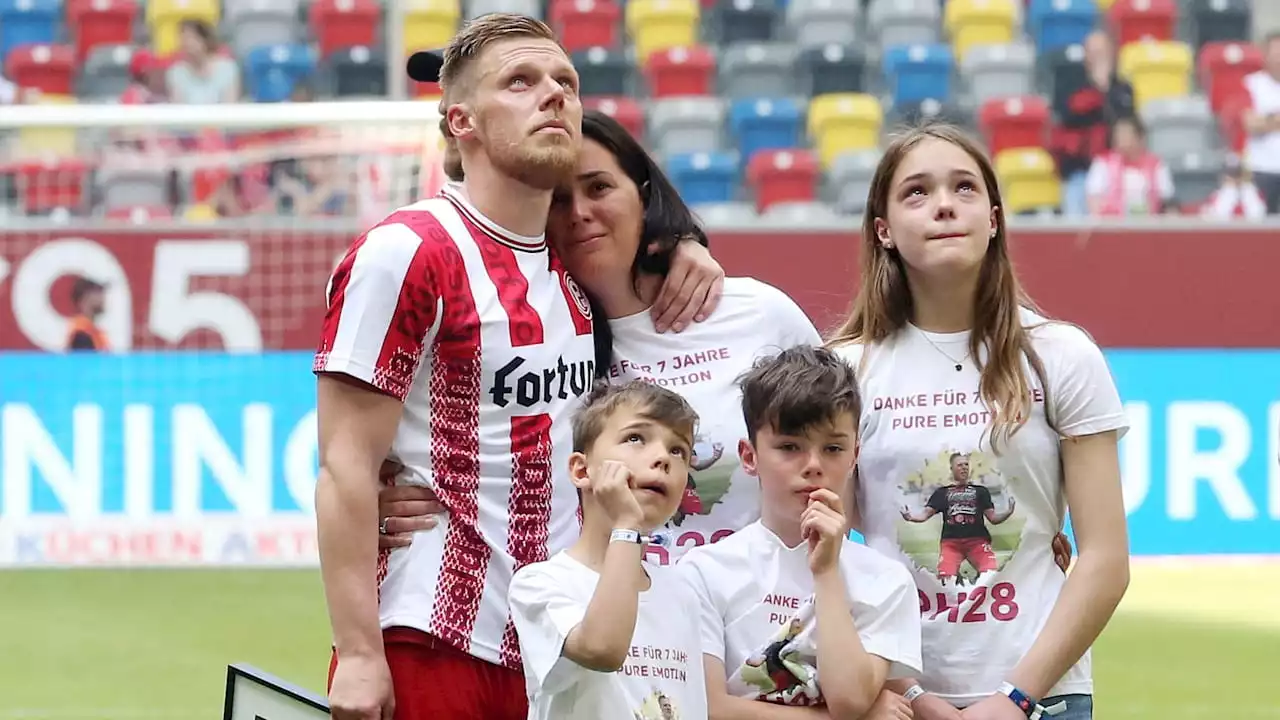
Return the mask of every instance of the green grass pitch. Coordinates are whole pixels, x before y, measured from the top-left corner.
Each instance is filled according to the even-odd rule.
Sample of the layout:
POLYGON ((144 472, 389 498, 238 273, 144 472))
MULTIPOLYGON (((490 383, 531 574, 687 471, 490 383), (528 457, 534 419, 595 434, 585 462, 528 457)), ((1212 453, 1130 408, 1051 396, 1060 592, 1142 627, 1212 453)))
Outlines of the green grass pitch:
MULTIPOLYGON (((0 571, 0 720, 215 720, 220 719, 225 667, 230 662, 246 662, 317 691, 322 691, 328 660, 328 627, 316 571, 104 570, 40 571, 0 571)), ((1280 592, 1280 562, 1245 564, 1197 560, 1174 564, 1135 562, 1131 589, 1120 612, 1095 647, 1096 717, 1100 720, 1196 720, 1280 718, 1280 702, 1270 688, 1280 664, 1280 615, 1274 611, 1280 592)))

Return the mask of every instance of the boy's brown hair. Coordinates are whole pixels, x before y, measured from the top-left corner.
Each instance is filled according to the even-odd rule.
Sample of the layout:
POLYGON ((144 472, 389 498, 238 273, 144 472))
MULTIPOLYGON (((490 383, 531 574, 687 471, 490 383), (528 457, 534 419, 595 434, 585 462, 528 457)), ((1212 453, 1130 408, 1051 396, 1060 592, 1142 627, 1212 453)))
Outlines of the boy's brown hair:
POLYGON ((603 381, 596 384, 573 419, 573 452, 586 453, 603 432, 610 418, 623 407, 633 410, 642 417, 669 429, 685 440, 692 446, 698 423, 698 415, 683 397, 676 393, 643 380, 635 380, 619 385, 611 385, 603 381))
POLYGON ((833 422, 843 413, 851 413, 857 429, 861 413, 861 401, 854 368, 828 349, 809 346, 797 346, 772 356, 759 359, 737 379, 742 391, 742 409, 750 441, 755 443, 757 431, 768 426, 775 432, 787 435, 799 434, 816 425, 833 422))

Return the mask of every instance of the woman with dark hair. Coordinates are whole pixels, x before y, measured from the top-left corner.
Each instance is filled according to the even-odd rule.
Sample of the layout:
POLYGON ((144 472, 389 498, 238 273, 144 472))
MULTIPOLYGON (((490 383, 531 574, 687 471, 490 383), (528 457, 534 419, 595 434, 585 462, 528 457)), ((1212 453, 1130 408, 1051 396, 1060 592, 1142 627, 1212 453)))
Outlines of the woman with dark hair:
POLYGON ((179 28, 180 58, 170 66, 165 77, 169 98, 172 102, 186 104, 213 104, 238 102, 240 94, 240 70, 233 59, 220 53, 220 46, 213 27, 201 20, 189 19, 181 21, 179 28))

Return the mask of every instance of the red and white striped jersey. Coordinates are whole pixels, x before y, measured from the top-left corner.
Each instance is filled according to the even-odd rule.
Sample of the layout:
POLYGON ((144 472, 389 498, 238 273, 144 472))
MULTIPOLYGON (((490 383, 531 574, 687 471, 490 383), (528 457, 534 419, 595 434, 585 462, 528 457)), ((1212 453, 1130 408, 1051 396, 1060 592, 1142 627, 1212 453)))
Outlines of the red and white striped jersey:
POLYGON ((571 416, 592 383, 594 369, 591 312, 585 297, 542 238, 511 234, 478 213, 454 186, 446 186, 438 196, 396 211, 356 241, 331 278, 322 337, 314 364, 315 372, 347 374, 403 401, 404 411, 391 454, 408 468, 401 481, 427 485, 437 493, 447 512, 436 529, 416 535, 412 545, 379 558, 381 625, 418 628, 480 659, 520 669, 520 655, 506 596, 515 570, 570 545, 578 537, 577 495, 566 474, 571 446, 571 416))

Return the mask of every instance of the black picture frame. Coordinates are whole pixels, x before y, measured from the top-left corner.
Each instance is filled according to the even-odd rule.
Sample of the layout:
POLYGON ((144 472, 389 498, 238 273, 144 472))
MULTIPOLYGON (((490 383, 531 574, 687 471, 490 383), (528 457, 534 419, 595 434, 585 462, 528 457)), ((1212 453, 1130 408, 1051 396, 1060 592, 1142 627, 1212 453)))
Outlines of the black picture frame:
POLYGON ((235 693, 238 686, 244 682, 252 683, 294 701, 308 710, 322 713, 321 717, 328 717, 331 710, 326 699, 250 665, 239 663, 228 665, 227 671, 223 716, 223 720, 231 720, 235 705, 235 693))

